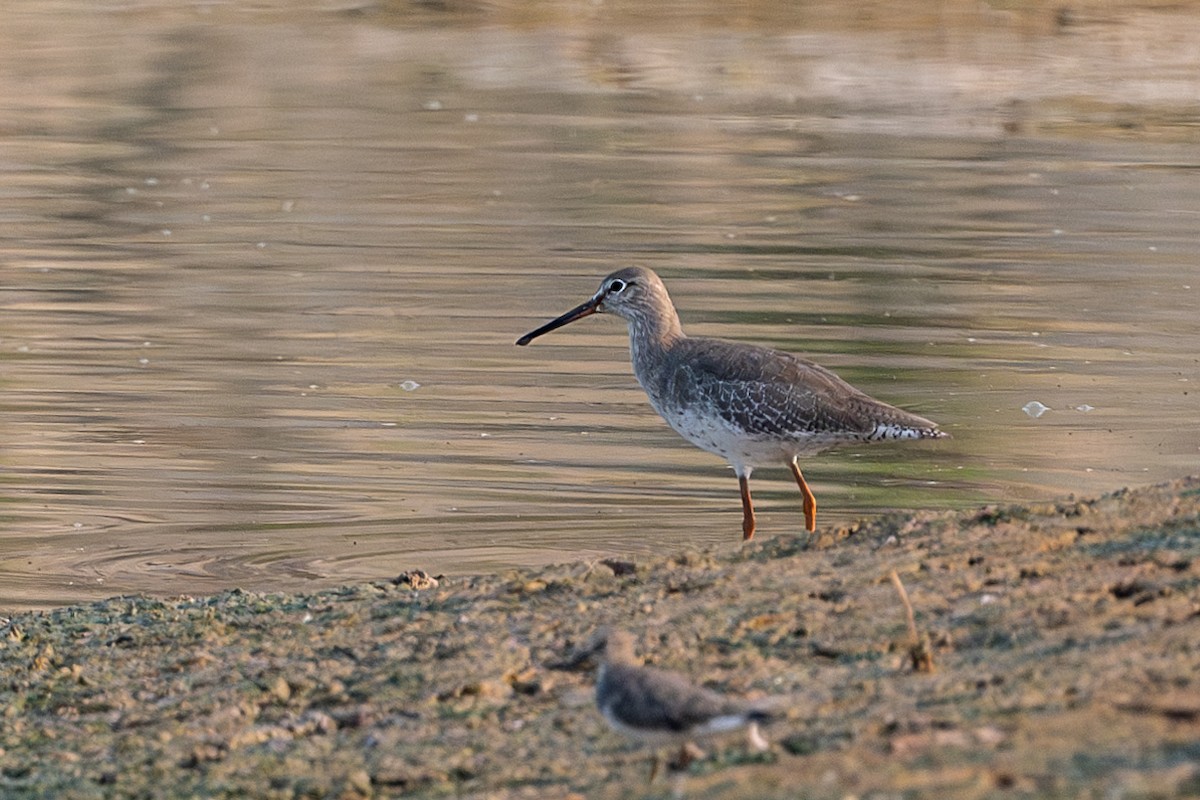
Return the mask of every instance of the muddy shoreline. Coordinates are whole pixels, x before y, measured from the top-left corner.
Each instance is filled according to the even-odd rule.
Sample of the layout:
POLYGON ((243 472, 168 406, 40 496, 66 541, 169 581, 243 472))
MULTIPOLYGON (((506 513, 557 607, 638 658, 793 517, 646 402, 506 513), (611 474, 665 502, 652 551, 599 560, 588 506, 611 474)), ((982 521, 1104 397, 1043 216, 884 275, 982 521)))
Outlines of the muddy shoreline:
POLYGON ((648 754, 608 730, 592 705, 592 670, 560 668, 565 656, 603 624, 632 630, 647 661, 686 673, 707 686, 746 697, 779 696, 788 712, 767 730, 771 752, 750 754, 735 736, 684 775, 687 797, 1164 797, 1200 795, 1200 477, 1088 499, 952 513, 895 514, 847 527, 634 561, 587 562, 426 584, 401 578, 297 595, 232 591, 206 597, 127 597, 10 617, 0 630, 3 712, 0 724, 0 794, 7 798, 586 797, 669 796, 668 782, 646 783, 648 754), (917 628, 930 641, 934 672, 913 671, 904 611, 889 575, 895 569, 912 600, 917 628))

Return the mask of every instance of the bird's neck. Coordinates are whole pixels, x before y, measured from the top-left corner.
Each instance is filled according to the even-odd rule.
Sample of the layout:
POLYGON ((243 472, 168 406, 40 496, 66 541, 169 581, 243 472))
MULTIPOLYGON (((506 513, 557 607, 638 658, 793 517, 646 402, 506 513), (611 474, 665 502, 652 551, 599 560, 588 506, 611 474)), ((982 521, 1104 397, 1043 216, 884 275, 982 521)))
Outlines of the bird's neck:
POLYGON ((665 354, 678 342, 685 338, 677 314, 665 315, 628 320, 630 338, 631 358, 636 375, 640 378, 654 373, 657 367, 663 363, 665 354))

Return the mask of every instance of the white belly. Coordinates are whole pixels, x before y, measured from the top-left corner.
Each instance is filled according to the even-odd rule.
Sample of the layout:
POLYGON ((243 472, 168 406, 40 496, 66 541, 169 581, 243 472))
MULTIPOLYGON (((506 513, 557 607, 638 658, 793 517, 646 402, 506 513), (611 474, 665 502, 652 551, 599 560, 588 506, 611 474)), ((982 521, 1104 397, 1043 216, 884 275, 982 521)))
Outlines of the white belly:
POLYGON ((778 466, 788 464, 796 457, 815 454, 837 443, 839 438, 826 435, 803 435, 781 438, 748 435, 743 431, 718 417, 695 413, 687 409, 678 411, 663 411, 659 412, 672 428, 694 445, 725 458, 738 471, 741 467, 778 466))

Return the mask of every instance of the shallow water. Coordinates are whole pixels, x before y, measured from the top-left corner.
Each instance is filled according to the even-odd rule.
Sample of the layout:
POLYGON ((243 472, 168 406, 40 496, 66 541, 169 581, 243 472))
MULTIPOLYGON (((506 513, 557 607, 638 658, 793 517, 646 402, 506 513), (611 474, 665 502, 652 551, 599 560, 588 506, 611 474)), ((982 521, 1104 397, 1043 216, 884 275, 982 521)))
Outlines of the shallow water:
MULTIPOLYGON (((739 542, 740 509, 733 475, 719 459, 685 444, 654 415, 630 374, 624 327, 612 317, 588 318, 519 349, 515 337, 585 299, 609 270, 639 262, 663 274, 689 332, 763 343, 810 356, 874 395, 941 422, 953 440, 840 449, 806 463, 824 526, 891 509, 952 508, 1104 491, 1194 472, 1200 452, 1197 418, 1200 189, 1194 93, 1200 16, 1186 7, 1050 18, 1038 11, 980 12, 934 20, 895 16, 893 3, 853 20, 819 4, 785 17, 770 3, 729 21, 718 6, 547 6, 535 15, 487 5, 314 7, 46 4, 14 3, 0 34, 0 161, 4 250, 0 265, 0 609, 49 605, 126 592, 194 593, 230 586, 301 590, 416 568, 458 574, 604 554, 633 554, 739 542), (1037 418, 1021 410, 1035 400, 1050 409, 1037 418)), ((755 472, 760 537, 802 532, 799 496, 785 469, 755 472)))

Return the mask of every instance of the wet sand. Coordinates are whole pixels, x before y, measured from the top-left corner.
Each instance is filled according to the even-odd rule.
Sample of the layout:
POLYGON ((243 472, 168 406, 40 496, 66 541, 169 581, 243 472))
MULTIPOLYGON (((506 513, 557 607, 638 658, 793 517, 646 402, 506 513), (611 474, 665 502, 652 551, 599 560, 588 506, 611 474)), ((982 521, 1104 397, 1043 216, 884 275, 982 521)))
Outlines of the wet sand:
POLYGON ((1089 499, 953 513, 896 514, 812 536, 785 535, 712 550, 438 581, 386 580, 305 595, 228 592, 208 597, 127 597, 11 617, 0 630, 3 712, 0 728, 0 794, 7 798, 308 797, 669 797, 672 781, 647 782, 649 754, 608 730, 592 704, 593 670, 561 665, 601 624, 628 627, 649 662, 684 672, 706 686, 744 697, 778 696, 786 713, 766 730, 772 750, 752 754, 737 737, 719 743, 681 779, 688 797, 1167 797, 1200 793, 1200 477, 1089 499), (892 571, 903 581, 934 670, 918 671, 892 571))

